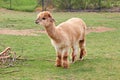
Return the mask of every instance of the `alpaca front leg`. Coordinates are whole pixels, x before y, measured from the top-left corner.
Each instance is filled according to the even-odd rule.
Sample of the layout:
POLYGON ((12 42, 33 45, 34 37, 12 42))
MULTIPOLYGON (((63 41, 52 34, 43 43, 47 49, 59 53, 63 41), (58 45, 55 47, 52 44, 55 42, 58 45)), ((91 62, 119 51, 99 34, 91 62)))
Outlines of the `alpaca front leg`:
POLYGON ((60 67, 62 66, 62 60, 61 62, 62 56, 60 53, 57 53, 56 59, 56 63, 55 66, 60 67))
POLYGON ((83 58, 86 54, 86 50, 85 49, 81 49, 80 54, 80 60, 83 60, 83 58))
POLYGON ((69 66, 68 53, 69 52, 67 52, 63 54, 63 66, 64 68, 68 68, 69 66))

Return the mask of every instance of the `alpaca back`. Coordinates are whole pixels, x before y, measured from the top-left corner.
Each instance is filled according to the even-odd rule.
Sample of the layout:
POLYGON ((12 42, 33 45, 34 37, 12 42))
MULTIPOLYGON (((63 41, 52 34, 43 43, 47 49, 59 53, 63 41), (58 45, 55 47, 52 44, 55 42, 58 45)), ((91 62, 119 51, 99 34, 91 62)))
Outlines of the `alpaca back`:
POLYGON ((82 19, 78 18, 72 18, 68 20, 67 21, 62 23, 57 26, 58 29, 62 29, 60 30, 62 31, 65 36, 66 34, 66 37, 68 37, 70 41, 74 42, 77 41, 82 40, 84 38, 85 34, 86 25, 83 21, 82 19))

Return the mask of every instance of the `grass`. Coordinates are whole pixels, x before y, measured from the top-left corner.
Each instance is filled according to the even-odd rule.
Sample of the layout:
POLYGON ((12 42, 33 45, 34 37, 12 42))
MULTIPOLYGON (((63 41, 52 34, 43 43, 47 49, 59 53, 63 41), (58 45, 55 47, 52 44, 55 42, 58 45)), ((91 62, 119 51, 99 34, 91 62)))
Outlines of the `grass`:
MULTIPOLYGON (((58 24, 72 17, 79 17, 83 19, 87 24, 90 27, 96 27, 101 26, 113 28, 116 28, 116 30, 102 33, 91 33, 87 35, 87 55, 84 59, 84 60, 80 62, 78 60, 75 64, 71 64, 69 69, 58 68, 54 66, 54 62, 44 60, 45 59, 50 59, 55 60, 55 51, 53 47, 52 47, 49 39, 47 35, 45 34, 39 34, 39 36, 25 36, 5 35, 0 35, 0 51, 2 51, 5 47, 9 46, 13 48, 11 49, 17 53, 17 55, 22 55, 22 58, 28 59, 29 60, 21 61, 15 64, 15 66, 7 68, 0 68, 0 80, 51 80, 119 80, 120 78, 120 50, 119 45, 120 47, 120 27, 119 29, 120 21, 120 14, 118 13, 82 13, 76 12, 72 13, 60 12, 61 13, 55 12, 57 13, 53 13, 53 15, 56 21, 56 24, 58 24), (42 61, 41 58, 43 59, 42 61)), ((36 17, 36 13, 20 12, 3 10, 0 14, 0 28, 21 29, 42 29, 44 28, 37 25, 33 23, 36 17)))
MULTIPOLYGON (((82 12, 82 13, 77 12, 69 13, 71 12, 62 13, 64 12, 61 12, 57 13, 53 13, 54 16, 56 21, 56 24, 58 24, 72 17, 79 17, 81 18, 86 22, 87 26, 91 27, 102 26, 108 27, 119 28, 120 23, 119 22, 120 16, 119 18, 120 14, 118 13, 94 13, 90 12, 92 13, 86 13, 82 12)), ((1 28, 22 29, 26 29, 30 28, 28 29, 35 28, 33 29, 37 28, 38 30, 39 26, 37 25, 35 25, 34 21, 35 21, 37 13, 34 13, 34 12, 30 14, 26 12, 18 12, 5 11, 1 12, 1 18, 0 23, 1 21, 0 26, 1 28), (8 13, 10 14, 8 17, 8 13), (6 23, 7 21, 7 25, 6 23)))

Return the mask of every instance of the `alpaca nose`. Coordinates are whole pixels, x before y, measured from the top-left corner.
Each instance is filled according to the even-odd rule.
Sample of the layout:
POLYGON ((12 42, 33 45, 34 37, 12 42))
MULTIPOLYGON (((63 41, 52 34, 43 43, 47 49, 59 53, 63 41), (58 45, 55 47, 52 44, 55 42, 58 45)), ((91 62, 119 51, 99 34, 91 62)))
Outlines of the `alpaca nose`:
POLYGON ((35 19, 35 23, 38 24, 40 22, 36 20, 35 19))

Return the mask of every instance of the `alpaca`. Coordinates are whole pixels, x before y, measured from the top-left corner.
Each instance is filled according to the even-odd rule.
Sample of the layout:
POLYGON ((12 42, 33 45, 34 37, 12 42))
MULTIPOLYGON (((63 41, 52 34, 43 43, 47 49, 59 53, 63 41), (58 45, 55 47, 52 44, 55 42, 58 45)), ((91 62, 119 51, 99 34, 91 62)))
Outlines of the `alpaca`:
POLYGON ((85 35, 86 25, 82 19, 78 18, 72 18, 62 23, 57 26, 55 26, 55 21, 52 16, 50 12, 46 11, 44 11, 39 13, 35 22, 36 24, 40 24, 40 25, 44 26, 47 33, 51 40, 52 45, 55 47, 56 53, 56 64, 54 64, 58 67, 68 68, 69 66, 68 53, 71 47, 72 49, 72 62, 74 63, 76 61, 76 57, 79 50, 79 46, 80 48, 80 60, 82 60, 86 53, 85 46, 85 35))

